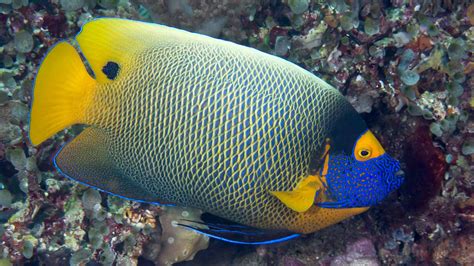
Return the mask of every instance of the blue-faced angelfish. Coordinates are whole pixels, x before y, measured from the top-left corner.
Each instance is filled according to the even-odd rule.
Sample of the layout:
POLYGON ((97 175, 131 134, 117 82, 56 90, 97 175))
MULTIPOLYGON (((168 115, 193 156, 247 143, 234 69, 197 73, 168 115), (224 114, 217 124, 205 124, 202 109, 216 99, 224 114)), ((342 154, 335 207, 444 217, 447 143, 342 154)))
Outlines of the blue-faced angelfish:
POLYGON ((86 128, 59 151, 53 162, 62 174, 83 184, 132 200, 199 208, 205 212, 201 221, 179 221, 180 225, 212 237, 236 243, 262 244, 278 242, 316 231, 367 210, 400 186, 403 179, 398 162, 389 156, 353 108, 337 90, 309 72, 283 59, 233 43, 160 25, 120 19, 104 18, 86 23, 76 38, 85 61, 71 44, 62 41, 51 49, 40 66, 35 83, 30 125, 30 139, 33 145, 38 145, 58 132, 72 125, 83 124, 86 128))

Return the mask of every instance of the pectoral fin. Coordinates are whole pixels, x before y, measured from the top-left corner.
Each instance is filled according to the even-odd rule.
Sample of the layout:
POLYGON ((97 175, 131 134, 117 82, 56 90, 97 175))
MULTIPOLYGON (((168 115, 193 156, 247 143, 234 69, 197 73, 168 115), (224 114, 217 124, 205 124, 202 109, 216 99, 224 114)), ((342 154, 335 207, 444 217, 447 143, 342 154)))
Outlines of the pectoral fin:
POLYGON ((308 176, 298 184, 294 190, 290 191, 270 191, 271 194, 276 197, 289 208, 297 212, 304 212, 308 210, 314 204, 316 196, 318 191, 321 191, 324 187, 318 176, 308 176))

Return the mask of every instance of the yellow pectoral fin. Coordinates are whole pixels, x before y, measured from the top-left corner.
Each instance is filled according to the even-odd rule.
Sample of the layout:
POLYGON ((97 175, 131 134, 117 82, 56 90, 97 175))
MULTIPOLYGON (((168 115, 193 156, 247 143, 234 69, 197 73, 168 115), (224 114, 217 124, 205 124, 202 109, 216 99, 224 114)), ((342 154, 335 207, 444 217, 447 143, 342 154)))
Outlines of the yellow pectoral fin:
POLYGON ((282 191, 284 192, 275 191, 277 192, 269 192, 276 197, 281 201, 288 207, 293 210, 297 212, 304 212, 308 210, 312 205, 314 200, 315 193, 316 192, 312 193, 309 191, 302 192, 300 191, 292 191, 288 192, 282 191))
POLYGON ((294 190, 290 191, 270 191, 271 194, 276 197, 284 204, 289 208, 297 212, 305 212, 313 206, 315 198, 317 191, 322 190, 323 186, 318 176, 308 176, 298 184, 294 190))

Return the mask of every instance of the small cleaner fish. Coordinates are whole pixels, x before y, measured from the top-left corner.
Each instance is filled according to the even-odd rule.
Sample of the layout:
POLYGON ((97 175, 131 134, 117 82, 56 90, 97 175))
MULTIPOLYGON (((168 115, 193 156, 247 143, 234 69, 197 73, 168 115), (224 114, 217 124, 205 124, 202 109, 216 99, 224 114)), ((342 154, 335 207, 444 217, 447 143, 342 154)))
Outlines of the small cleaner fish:
POLYGON ((85 24, 76 38, 86 63, 71 44, 61 41, 51 49, 40 66, 35 82, 29 134, 32 145, 38 145, 58 132, 72 125, 83 124, 87 127, 55 155, 54 164, 62 174, 81 183, 127 199, 151 203, 195 207, 203 210, 202 221, 179 221, 180 225, 212 237, 235 243, 252 244, 275 243, 313 232, 365 211, 399 187, 403 180, 398 162, 389 156, 358 114, 338 91, 311 73, 283 59, 237 44, 161 25, 114 18, 101 18, 85 24))

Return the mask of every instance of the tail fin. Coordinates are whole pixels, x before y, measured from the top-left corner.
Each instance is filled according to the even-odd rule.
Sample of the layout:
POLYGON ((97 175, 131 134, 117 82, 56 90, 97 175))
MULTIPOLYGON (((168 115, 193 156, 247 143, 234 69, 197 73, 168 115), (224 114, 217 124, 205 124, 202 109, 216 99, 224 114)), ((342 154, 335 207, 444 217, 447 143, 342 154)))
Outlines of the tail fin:
POLYGON ((85 112, 91 100, 93 92, 96 86, 96 82, 88 73, 78 53, 72 45, 66 42, 62 42, 58 44, 49 52, 41 65, 35 81, 33 103, 30 118, 30 140, 33 145, 37 145, 50 137, 59 131, 74 124, 84 123, 85 112))

